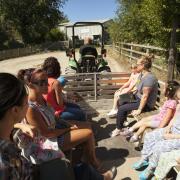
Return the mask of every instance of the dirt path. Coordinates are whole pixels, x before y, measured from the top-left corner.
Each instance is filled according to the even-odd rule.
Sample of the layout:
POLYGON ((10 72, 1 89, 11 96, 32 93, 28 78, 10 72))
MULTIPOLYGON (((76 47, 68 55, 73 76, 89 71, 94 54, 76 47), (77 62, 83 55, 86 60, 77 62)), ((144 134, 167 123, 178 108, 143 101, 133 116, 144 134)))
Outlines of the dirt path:
POLYGON ((68 63, 68 59, 65 55, 65 52, 58 51, 56 52, 51 52, 40 54, 38 54, 27 56, 16 58, 5 60, 0 62, 0 72, 7 72, 15 74, 17 73, 19 69, 26 68, 37 67, 43 63, 44 59, 51 56, 57 57, 62 66, 62 70, 64 71, 64 67, 66 67, 68 63))
MULTIPOLYGON (((66 57, 65 52, 60 51, 56 51, 54 52, 50 52, 39 54, 38 54, 27 56, 16 58, 0 61, 0 72, 7 72, 15 74, 17 73, 19 69, 27 68, 36 67, 40 66, 47 57, 53 56, 57 58, 61 65, 62 70, 62 74, 64 74, 64 71, 65 69, 68 65, 68 57, 66 57)), ((123 70, 120 65, 109 56, 105 59, 107 59, 112 72, 119 72, 123 71, 123 70)))

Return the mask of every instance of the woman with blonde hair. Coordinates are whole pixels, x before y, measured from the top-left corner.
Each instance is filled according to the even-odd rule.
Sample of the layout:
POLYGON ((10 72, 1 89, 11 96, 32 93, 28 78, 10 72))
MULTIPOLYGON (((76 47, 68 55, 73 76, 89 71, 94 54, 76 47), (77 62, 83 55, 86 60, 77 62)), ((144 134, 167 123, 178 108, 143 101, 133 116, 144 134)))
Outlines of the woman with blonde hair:
POLYGON ((131 63, 131 74, 129 80, 119 89, 115 92, 114 97, 113 106, 111 110, 107 115, 110 117, 114 117, 117 113, 118 109, 118 104, 119 96, 126 93, 135 91, 135 87, 139 76, 141 74, 137 72, 137 66, 134 62, 132 65, 131 63))
POLYGON ((144 57, 143 57, 137 61, 137 72, 141 73, 141 74, 138 79, 138 83, 136 87, 137 88, 136 92, 133 97, 132 102, 128 102, 124 104, 119 106, 116 121, 116 129, 111 133, 111 137, 113 137, 119 135, 123 132, 123 124, 126 119, 129 112, 133 111, 133 115, 138 115, 143 111, 149 111, 153 109, 155 105, 157 99, 158 91, 158 83, 157 79, 153 73, 151 71, 153 55, 148 55, 144 57))

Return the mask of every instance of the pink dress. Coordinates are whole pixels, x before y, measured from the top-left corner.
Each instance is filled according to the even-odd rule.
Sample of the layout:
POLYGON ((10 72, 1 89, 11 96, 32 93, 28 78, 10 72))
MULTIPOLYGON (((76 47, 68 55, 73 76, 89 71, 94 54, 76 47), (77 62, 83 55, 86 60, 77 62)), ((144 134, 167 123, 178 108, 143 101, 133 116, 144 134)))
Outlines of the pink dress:
POLYGON ((166 101, 165 102, 162 107, 159 113, 158 114, 153 116, 152 121, 152 127, 155 128, 159 127, 159 125, 165 116, 167 112, 168 109, 172 109, 173 111, 173 113, 175 113, 177 104, 177 101, 176 100, 172 100, 170 99, 166 101))

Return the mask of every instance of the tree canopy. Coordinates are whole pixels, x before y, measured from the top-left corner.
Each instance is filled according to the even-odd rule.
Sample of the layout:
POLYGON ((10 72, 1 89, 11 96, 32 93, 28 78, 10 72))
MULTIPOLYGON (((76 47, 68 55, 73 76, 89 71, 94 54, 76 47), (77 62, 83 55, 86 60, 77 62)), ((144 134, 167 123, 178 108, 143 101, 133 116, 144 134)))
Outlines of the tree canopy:
POLYGON ((0 40, 2 37, 4 42, 7 38, 15 38, 13 37, 20 39, 23 43, 27 44, 31 44, 40 43, 45 41, 48 33, 51 32, 52 29, 56 28, 59 23, 66 18, 61 10, 66 0, 12 0, 0 0, 0 36, 0 40))
POLYGON ((165 47, 169 46, 170 33, 172 26, 172 22, 174 18, 180 18, 180 0, 117 0, 118 9, 117 7, 116 17, 110 27, 109 30, 111 36, 114 41, 120 41, 140 43, 150 43, 158 46, 165 47))

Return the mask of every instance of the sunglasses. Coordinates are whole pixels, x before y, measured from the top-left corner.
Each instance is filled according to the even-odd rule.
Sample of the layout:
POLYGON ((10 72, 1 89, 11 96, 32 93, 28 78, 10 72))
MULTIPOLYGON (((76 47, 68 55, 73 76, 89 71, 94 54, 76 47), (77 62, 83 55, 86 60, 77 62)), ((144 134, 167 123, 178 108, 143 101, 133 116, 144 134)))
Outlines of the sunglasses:
POLYGON ((47 86, 48 84, 48 80, 47 79, 43 80, 36 80, 31 83, 34 84, 38 86, 47 86))

